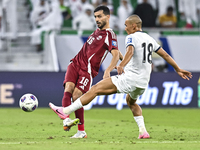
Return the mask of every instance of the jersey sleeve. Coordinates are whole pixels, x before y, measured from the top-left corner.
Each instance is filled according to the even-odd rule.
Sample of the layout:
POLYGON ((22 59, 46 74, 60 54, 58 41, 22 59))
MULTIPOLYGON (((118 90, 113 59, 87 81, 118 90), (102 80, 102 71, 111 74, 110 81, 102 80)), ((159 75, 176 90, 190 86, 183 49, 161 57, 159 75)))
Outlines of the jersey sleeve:
POLYGON ((135 43, 134 45, 134 41, 131 35, 127 35, 125 41, 125 48, 126 48, 131 45, 134 47, 135 43))
POLYGON ((117 37, 115 33, 111 30, 107 32, 108 42, 110 44, 106 44, 108 45, 108 50, 110 53, 112 49, 117 49, 118 51, 118 46, 117 37))
POLYGON ((154 48, 153 51, 156 52, 162 47, 153 39, 154 48))

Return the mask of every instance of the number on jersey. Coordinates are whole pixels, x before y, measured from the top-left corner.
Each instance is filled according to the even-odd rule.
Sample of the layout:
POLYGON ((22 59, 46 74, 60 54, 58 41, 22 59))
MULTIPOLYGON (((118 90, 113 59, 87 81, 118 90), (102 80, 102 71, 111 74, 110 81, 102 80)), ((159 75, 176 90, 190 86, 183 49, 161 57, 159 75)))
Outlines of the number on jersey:
POLYGON ((79 82, 85 86, 88 84, 89 81, 90 80, 84 77, 81 78, 83 79, 79 82))
POLYGON ((147 45, 146 43, 142 43, 143 51, 143 63, 146 63, 146 61, 151 64, 152 62, 152 55, 153 47, 152 43, 150 43, 147 45))
POLYGON ((88 44, 92 44, 92 42, 96 39, 92 36, 91 35, 87 41, 88 44))

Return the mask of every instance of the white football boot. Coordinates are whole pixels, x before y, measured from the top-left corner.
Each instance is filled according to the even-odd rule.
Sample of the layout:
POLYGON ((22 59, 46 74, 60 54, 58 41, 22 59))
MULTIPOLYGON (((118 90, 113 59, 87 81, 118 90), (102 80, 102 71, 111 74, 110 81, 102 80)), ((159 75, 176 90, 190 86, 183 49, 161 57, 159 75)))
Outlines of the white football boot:
POLYGON ((87 138, 87 135, 85 131, 81 131, 77 130, 79 131, 73 136, 70 138, 87 138))
POLYGON ((63 120, 63 128, 65 131, 69 131, 71 127, 77 125, 79 123, 79 119, 77 118, 72 120, 69 118, 67 118, 63 120))

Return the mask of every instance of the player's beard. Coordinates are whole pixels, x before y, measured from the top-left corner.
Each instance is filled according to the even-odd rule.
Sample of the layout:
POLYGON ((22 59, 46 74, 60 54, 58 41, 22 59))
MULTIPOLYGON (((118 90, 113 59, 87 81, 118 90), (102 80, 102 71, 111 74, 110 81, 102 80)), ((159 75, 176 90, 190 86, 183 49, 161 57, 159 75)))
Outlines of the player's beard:
MULTIPOLYGON (((106 26, 106 21, 103 21, 99 24, 101 25, 97 27, 100 29, 104 28, 105 24, 106 26)), ((98 23, 98 22, 97 21, 97 23, 98 23)))

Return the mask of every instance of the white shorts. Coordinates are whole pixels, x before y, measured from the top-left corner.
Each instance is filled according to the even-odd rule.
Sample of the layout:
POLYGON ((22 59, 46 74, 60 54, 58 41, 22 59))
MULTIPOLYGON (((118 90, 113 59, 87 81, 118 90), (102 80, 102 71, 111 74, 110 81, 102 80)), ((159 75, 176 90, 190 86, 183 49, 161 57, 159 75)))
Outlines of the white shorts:
POLYGON ((131 98, 135 100, 139 98, 138 97, 144 93, 145 89, 145 88, 136 87, 135 84, 136 86, 136 80, 135 82, 134 77, 132 77, 128 76, 123 73, 124 74, 119 75, 111 76, 112 83, 117 87, 118 93, 125 93, 129 94, 131 98))

